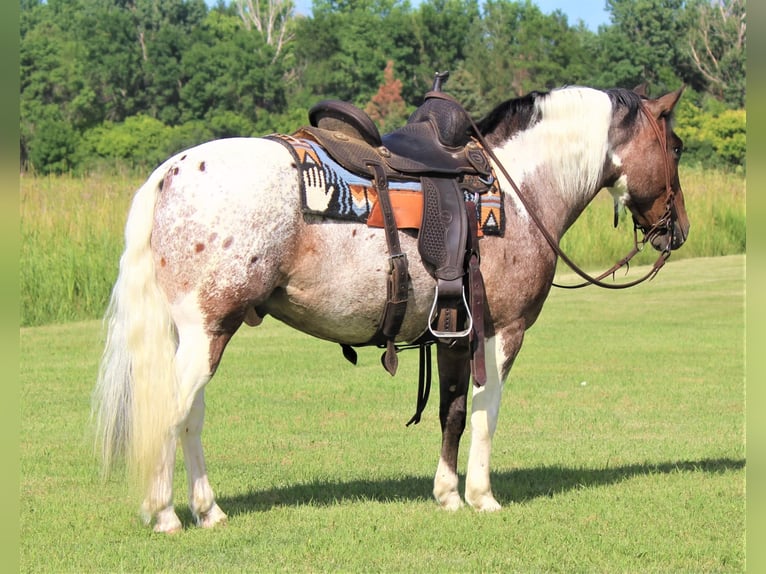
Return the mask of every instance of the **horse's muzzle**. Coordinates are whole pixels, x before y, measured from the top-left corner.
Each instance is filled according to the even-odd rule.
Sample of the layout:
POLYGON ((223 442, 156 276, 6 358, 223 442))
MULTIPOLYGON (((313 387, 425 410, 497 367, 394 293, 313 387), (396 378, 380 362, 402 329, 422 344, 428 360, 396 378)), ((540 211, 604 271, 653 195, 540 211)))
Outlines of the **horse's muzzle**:
POLYGON ((675 250, 681 247, 688 237, 690 225, 688 222, 682 223, 675 218, 669 226, 661 229, 656 229, 651 235, 649 241, 654 248, 658 251, 666 251, 675 250))

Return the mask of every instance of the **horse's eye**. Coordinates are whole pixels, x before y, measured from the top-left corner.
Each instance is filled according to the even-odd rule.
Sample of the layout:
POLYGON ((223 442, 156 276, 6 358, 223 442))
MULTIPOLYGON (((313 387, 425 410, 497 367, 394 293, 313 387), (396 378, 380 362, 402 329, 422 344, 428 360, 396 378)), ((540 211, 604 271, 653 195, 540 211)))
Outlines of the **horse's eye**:
POLYGON ((673 153, 676 158, 680 158, 680 155, 681 157, 683 151, 683 147, 680 145, 672 147, 672 151, 673 153))

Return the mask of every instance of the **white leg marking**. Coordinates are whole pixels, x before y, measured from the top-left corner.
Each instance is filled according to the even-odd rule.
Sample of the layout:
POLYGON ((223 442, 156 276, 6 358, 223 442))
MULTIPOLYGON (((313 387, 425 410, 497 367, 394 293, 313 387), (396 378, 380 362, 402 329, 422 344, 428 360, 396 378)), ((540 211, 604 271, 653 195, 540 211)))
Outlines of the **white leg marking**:
POLYGON ((172 533, 181 529, 182 525, 174 510, 172 499, 173 495, 173 473, 175 464, 176 446, 175 436, 171 436, 166 442, 163 448, 161 461, 152 481, 149 492, 142 505, 141 510, 142 519, 146 525, 150 525, 155 518, 154 532, 172 533))
POLYGON ((142 517, 148 525, 155 519, 154 531, 159 532, 174 532, 181 529, 182 525, 173 508, 173 476, 178 436, 183 448, 188 478, 190 507, 197 524, 209 527, 226 520, 226 516, 215 503, 213 492, 208 481, 201 441, 201 434, 204 417, 204 387, 211 377, 209 359, 210 341, 202 325, 201 316, 194 302, 196 297, 192 295, 173 306, 172 313, 177 327, 179 344, 175 358, 178 391, 175 408, 176 412, 174 428, 170 430, 170 437, 163 448, 162 459, 153 478, 147 497, 142 506, 142 517))
POLYGON ((487 366, 487 383, 482 387, 473 387, 471 410, 471 441, 466 479, 466 502, 479 511, 498 511, 501 507, 492 494, 490 482, 490 461, 492 437, 496 428, 503 385, 500 374, 505 358, 500 348, 500 342, 496 336, 485 341, 485 358, 487 366))
POLYGON ((201 439, 201 432, 203 427, 205 406, 204 399, 204 389, 200 389, 195 397, 191 410, 184 426, 180 432, 188 481, 189 503, 196 525, 209 528, 226 521, 226 515, 215 502, 214 494, 208 480, 201 439))
POLYGON ((226 520, 226 516, 216 504, 214 494, 208 480, 201 438, 204 419, 204 388, 212 376, 210 365, 210 338, 203 327, 203 320, 196 304, 196 296, 186 298, 174 308, 179 337, 179 347, 176 356, 176 362, 179 384, 179 425, 177 429, 183 449, 188 482, 189 504, 196 524, 205 527, 211 527, 226 520))
POLYGON ((452 471, 441 457, 440 458, 434 482, 433 494, 439 504, 443 509, 453 511, 457 510, 463 506, 458 490, 458 475, 452 471))

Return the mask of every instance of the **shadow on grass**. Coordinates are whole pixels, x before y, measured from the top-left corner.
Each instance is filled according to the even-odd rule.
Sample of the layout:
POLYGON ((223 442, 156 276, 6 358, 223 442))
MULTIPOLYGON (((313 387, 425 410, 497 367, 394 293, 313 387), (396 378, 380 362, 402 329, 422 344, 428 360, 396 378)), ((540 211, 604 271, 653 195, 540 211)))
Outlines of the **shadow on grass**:
MULTIPOLYGON (((720 458, 652 464, 637 464, 599 469, 547 466, 535 468, 492 472, 493 491, 501 504, 522 503, 578 489, 611 485, 639 476, 685 472, 701 472, 713 474, 739 470, 745 467, 745 459, 720 458)), ((432 477, 410 477, 392 479, 337 482, 320 481, 258 491, 252 491, 245 494, 218 499, 219 504, 231 516, 265 511, 277 506, 318 505, 331 505, 349 501, 369 500, 381 502, 408 500, 421 501, 431 501, 432 477)), ((464 485, 464 477, 461 475, 461 490, 464 485)))

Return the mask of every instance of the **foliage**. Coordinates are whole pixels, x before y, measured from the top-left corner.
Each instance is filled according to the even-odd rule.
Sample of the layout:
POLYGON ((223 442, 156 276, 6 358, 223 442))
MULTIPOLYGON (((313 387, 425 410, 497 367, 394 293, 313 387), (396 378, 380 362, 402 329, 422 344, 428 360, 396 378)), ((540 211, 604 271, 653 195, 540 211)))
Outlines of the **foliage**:
POLYGON ((691 22, 689 26, 688 52, 695 67, 703 77, 707 88, 717 99, 733 107, 743 108, 745 104, 746 19, 745 0, 711 1, 699 0, 691 4, 690 13, 691 22))
POLYGON ((83 140, 80 151, 84 158, 104 158, 112 160, 121 160, 129 166, 141 160, 140 168, 160 164, 168 156, 169 130, 158 120, 144 115, 130 116, 124 122, 117 124, 107 122, 87 132, 83 140))
POLYGON ((388 59, 396 62, 401 77, 412 76, 414 47, 413 21, 408 12, 408 8, 398 0, 350 0, 346 2, 318 1, 314 3, 313 18, 300 21, 296 41, 296 57, 301 66, 303 87, 310 93, 323 98, 335 98, 353 102, 363 107, 376 91, 382 80, 382 76, 388 59))
POLYGON ((384 82, 365 108, 365 111, 376 124, 382 132, 390 131, 404 124, 409 114, 405 103, 401 96, 401 80, 394 77, 394 63, 390 59, 384 72, 384 82))
MULTIPOLYGON (((478 0, 426 0, 420 4, 414 15, 413 31, 415 42, 415 50, 413 55, 416 59, 414 76, 411 89, 406 85, 411 82, 405 82, 406 94, 410 103, 416 103, 430 86, 435 73, 446 71, 455 71, 467 58, 470 45, 469 40, 481 16, 478 0), (411 99, 414 93, 415 99, 411 99)), ((450 90, 455 85, 454 74, 450 84, 450 90)))
MULTIPOLYGON (((386 70, 390 61, 399 83, 398 121, 419 104, 438 70, 453 73, 446 89, 458 98, 475 117, 509 97, 568 84, 631 87, 648 81, 655 93, 687 84, 702 97, 723 103, 726 109, 742 109, 745 98, 745 0, 610 0, 606 3, 612 22, 593 33, 580 23, 572 25, 559 10, 546 15, 530 0, 424 0, 415 7, 407 0, 314 0, 312 16, 297 16, 292 0, 221 0, 213 7, 203 0, 24 0, 20 13, 20 131, 21 167, 41 173, 85 172, 104 155, 86 156, 95 132, 101 138, 121 124, 146 129, 146 117, 161 123, 167 135, 153 139, 160 147, 134 146, 135 153, 149 153, 142 157, 125 157, 126 165, 152 164, 168 149, 177 149, 169 140, 189 145, 214 137, 257 134, 297 128, 306 121, 305 110, 321 99, 336 98, 375 108, 381 86, 392 85, 386 70)), ((740 140, 720 143, 714 129, 696 133, 691 146, 707 165, 743 166, 740 140)), ((737 123, 724 115, 715 121, 737 123)))
POLYGON ((52 109, 48 117, 42 115, 34 130, 39 134, 28 142, 26 151, 31 165, 38 166, 41 173, 56 172, 60 173, 69 171, 74 167, 75 157, 79 136, 69 123, 58 117, 58 110, 52 109))
POLYGON ((566 84, 586 83, 589 75, 585 54, 579 47, 579 43, 585 41, 589 34, 586 30, 569 28, 565 16, 557 12, 547 16, 529 0, 522 2, 509 2, 502 0, 490 0, 484 4, 483 18, 475 23, 473 32, 468 41, 469 47, 464 70, 469 71, 478 85, 484 99, 495 104, 509 98, 523 95, 534 89, 541 90, 550 89, 566 84))
POLYGON ((746 113, 744 109, 728 109, 721 103, 716 100, 708 99, 700 106, 696 106, 691 99, 682 99, 676 113, 676 131, 684 142, 684 161, 713 167, 736 168, 744 170, 746 162, 746 113))
POLYGON ((261 35, 249 33, 241 27, 234 28, 225 22, 225 17, 219 17, 203 24, 194 42, 182 57, 180 63, 182 87, 179 92, 179 103, 182 121, 201 119, 209 120, 223 112, 238 115, 249 123, 244 135, 248 135, 253 130, 261 112, 281 111, 285 109, 284 88, 281 83, 282 71, 278 62, 272 64, 276 56, 275 49, 265 43, 261 35))
POLYGON ((611 14, 613 25, 600 33, 601 51, 599 55, 599 84, 632 88, 644 82, 656 87, 657 91, 670 91, 680 84, 678 71, 682 56, 679 40, 684 34, 682 14, 683 0, 607 0, 606 5, 611 14))

